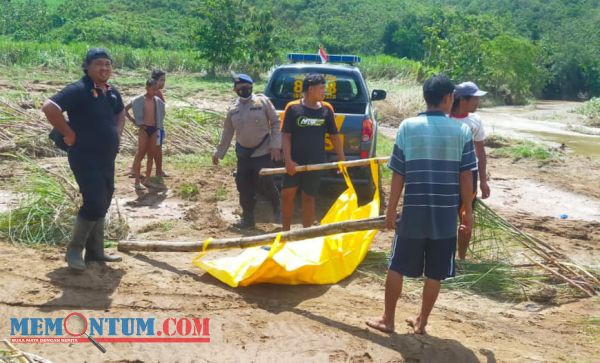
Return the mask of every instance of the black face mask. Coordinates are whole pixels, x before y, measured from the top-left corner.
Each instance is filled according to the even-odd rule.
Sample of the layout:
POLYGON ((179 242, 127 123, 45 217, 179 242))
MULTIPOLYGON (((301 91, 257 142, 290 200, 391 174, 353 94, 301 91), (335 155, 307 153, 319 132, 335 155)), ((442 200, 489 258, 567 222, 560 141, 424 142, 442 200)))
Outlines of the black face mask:
POLYGON ((237 91, 236 92, 239 97, 244 99, 248 99, 252 94, 252 88, 244 88, 237 91))

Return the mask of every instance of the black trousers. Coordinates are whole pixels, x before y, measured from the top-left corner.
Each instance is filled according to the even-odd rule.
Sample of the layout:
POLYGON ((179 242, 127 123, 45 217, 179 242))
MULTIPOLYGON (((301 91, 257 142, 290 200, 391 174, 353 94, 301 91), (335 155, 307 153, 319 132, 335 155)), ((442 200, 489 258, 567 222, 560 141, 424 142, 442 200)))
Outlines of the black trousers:
POLYGON ((252 213, 256 203, 256 194, 258 190, 263 190, 274 207, 278 207, 280 202, 279 199, 279 193, 271 177, 270 176, 260 177, 259 174, 260 169, 273 167, 273 163, 269 154, 263 156, 250 158, 238 158, 237 162, 236 181, 237 188, 240 196, 240 204, 244 213, 252 213))
POLYGON ((116 155, 111 155, 103 156, 70 152, 68 157, 70 167, 73 172, 81 194, 83 199, 83 203, 79 211, 78 215, 84 219, 91 221, 95 221, 105 216, 110 206, 114 190, 115 162, 116 155))

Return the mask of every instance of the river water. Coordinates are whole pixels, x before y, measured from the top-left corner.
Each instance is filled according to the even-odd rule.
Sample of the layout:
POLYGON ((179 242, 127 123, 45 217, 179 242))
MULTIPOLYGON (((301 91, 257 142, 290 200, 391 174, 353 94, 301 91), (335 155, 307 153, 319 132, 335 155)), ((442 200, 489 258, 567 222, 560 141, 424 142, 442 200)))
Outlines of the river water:
POLYGON ((557 146, 564 143, 569 150, 576 154, 594 157, 600 157, 600 135, 589 135, 573 131, 570 126, 576 126, 581 124, 583 117, 573 112, 582 103, 562 101, 538 101, 532 105, 522 106, 503 106, 479 109, 477 113, 481 116, 487 134, 498 134, 503 136, 516 137, 537 141, 542 141, 557 146))

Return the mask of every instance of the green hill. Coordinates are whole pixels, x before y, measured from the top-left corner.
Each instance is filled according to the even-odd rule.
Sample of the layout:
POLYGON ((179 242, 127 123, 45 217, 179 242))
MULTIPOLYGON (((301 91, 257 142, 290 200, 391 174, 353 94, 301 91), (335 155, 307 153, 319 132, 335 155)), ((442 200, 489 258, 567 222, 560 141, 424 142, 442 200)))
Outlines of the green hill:
POLYGON ((231 66, 251 68, 255 72, 265 71, 289 50, 313 52, 322 44, 330 53, 356 53, 369 56, 385 54, 394 57, 411 59, 421 63, 420 77, 437 72, 447 73, 456 80, 472 79, 483 84, 499 96, 510 96, 515 103, 532 96, 558 98, 584 98, 600 95, 600 4, 597 0, 533 0, 529 1, 441 0, 189 0, 174 1, 158 0, 121 1, 63 0, 1 0, 0 33, 5 41, 120 46, 138 50, 156 50, 159 55, 163 50, 197 54, 195 67, 178 65, 183 69, 225 70, 231 66))

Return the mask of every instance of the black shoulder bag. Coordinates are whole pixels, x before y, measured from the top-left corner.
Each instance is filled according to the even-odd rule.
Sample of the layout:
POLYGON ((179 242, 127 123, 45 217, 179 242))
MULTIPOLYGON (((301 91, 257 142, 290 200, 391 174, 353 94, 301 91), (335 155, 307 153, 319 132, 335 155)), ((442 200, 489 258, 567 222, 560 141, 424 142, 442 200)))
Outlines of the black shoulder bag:
POLYGON ((62 134, 55 128, 53 128, 50 132, 48 136, 54 143, 56 147, 66 152, 69 150, 69 146, 64 142, 64 138, 62 134))
POLYGON ((260 148, 269 137, 270 135, 268 132, 263 138, 261 142, 256 146, 251 148, 248 148, 243 146, 238 142, 236 142, 235 149, 236 154, 239 160, 240 159, 246 159, 250 158, 255 151, 260 148))

